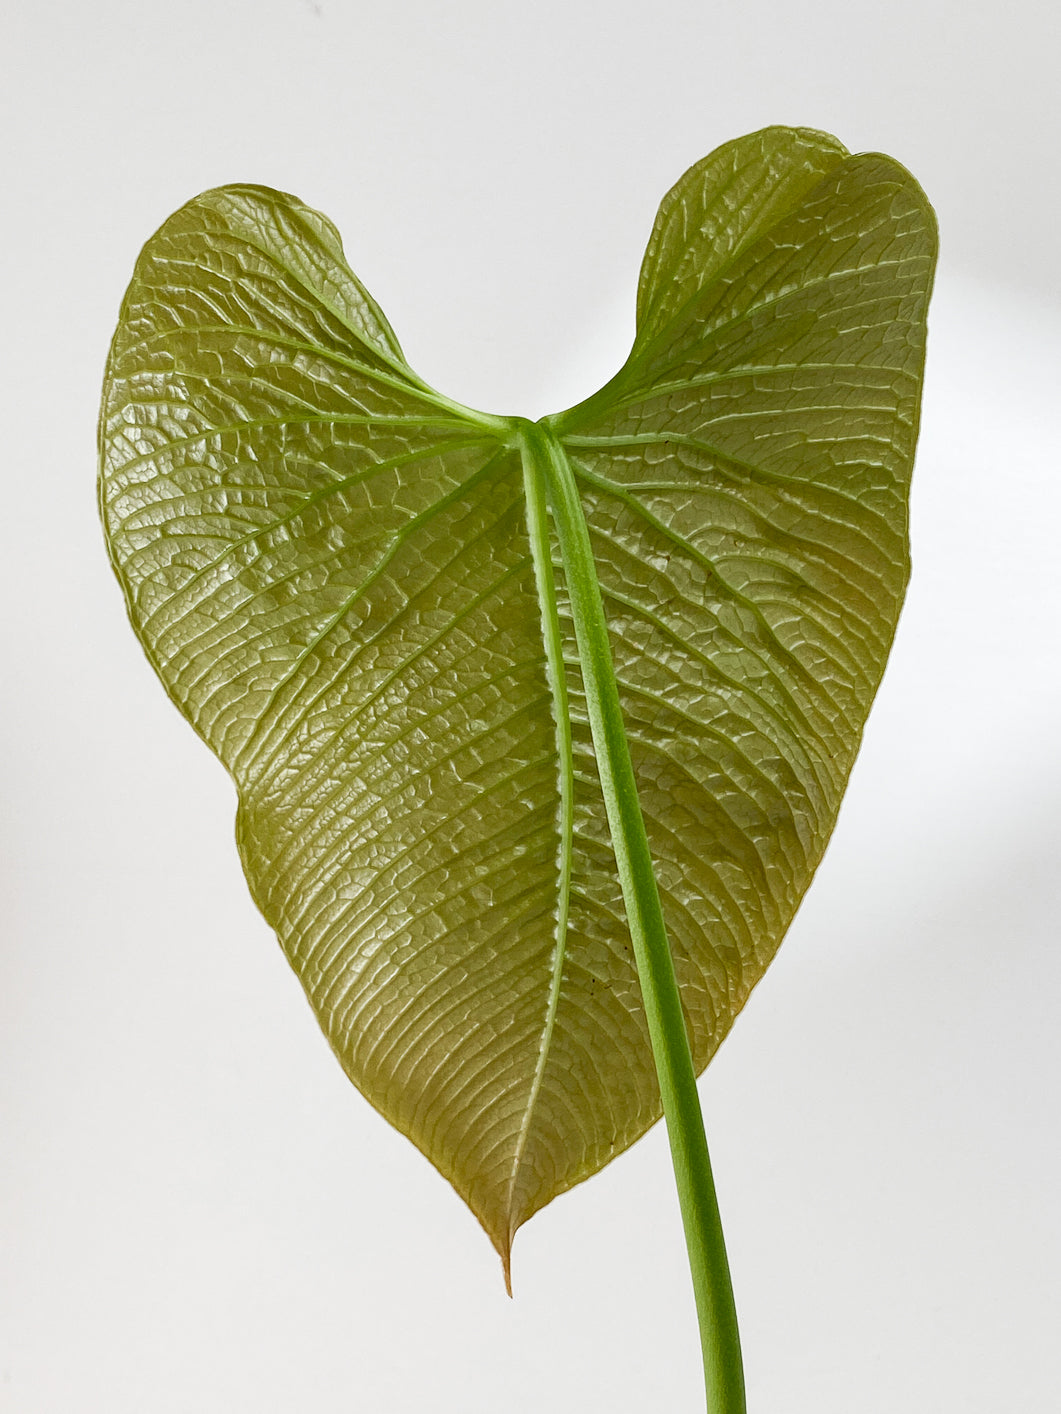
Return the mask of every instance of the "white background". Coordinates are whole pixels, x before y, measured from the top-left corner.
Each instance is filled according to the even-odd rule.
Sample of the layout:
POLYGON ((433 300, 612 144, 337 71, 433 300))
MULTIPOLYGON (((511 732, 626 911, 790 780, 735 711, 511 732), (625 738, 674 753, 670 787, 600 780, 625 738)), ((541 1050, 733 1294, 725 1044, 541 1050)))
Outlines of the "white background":
POLYGON ((754 1414, 1050 1414, 1061 1386, 1059 1145, 1061 528, 1057 424, 1061 340, 1058 27, 1053 0, 782 3, 350 3, 304 0, 14 5, 4 22, 2 275, 2 855, 0 1407, 6 1414, 431 1414, 692 1412, 702 1408, 696 1329, 662 1131, 537 1217, 516 1241, 513 1303, 487 1240, 445 1182, 346 1084, 242 881, 232 840, 233 796, 225 774, 169 706, 128 629, 94 516, 94 422, 105 349, 139 246, 172 210, 202 188, 249 180, 292 190, 337 221, 352 265, 383 305, 418 372, 452 396, 492 411, 539 415, 580 400, 617 368, 630 341, 636 274, 658 199, 685 167, 722 141, 772 122, 824 127, 854 150, 885 150, 913 169, 939 210, 943 242, 914 506, 915 576, 890 667, 829 855, 779 957, 701 1085, 734 1274, 754 1414))

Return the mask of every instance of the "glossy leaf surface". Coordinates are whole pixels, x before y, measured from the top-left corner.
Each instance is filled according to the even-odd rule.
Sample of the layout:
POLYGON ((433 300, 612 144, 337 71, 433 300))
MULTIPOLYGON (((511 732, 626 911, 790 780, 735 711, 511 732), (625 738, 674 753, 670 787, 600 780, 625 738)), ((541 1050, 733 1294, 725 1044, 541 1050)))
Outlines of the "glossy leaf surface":
MULTIPOLYGON (((506 1261, 514 1230, 553 1196, 596 1171, 659 1117, 659 1096, 590 735, 562 559, 548 518, 535 529, 520 453, 520 420, 474 414, 428 388, 409 370, 386 320, 346 266, 334 227, 292 197, 259 187, 208 191, 173 216, 145 247, 128 292, 108 365, 101 418, 101 505, 109 546, 136 631, 173 700, 230 770, 239 792, 238 843, 253 895, 277 934, 342 1065, 367 1098, 419 1146, 475 1210, 506 1261)), ((835 140, 806 130, 770 129, 724 146, 688 172, 663 201, 642 270, 634 351, 602 392, 542 426, 575 473, 597 563, 623 712, 697 1066, 706 1064, 773 955, 823 853, 891 642, 908 574, 906 496, 916 436, 935 231, 924 195, 902 167, 881 156, 850 157, 835 140)))

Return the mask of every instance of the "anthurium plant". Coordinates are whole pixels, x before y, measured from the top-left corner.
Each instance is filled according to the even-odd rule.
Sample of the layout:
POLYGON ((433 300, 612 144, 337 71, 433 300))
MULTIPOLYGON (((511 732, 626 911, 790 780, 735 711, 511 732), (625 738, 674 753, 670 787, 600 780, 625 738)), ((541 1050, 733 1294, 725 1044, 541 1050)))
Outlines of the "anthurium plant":
POLYGON ((255 185, 212 189, 182 207, 147 243, 134 270, 107 364, 100 425, 100 505, 110 554, 136 634, 172 700, 227 768, 238 790, 237 843, 252 895, 276 934, 342 1067, 370 1102, 416 1144, 468 1203, 508 1267, 514 1232, 545 1203, 598 1170, 666 1113, 700 1317, 711 1414, 745 1409, 736 1319, 695 1083, 771 960, 822 857, 892 641, 908 576, 907 496, 917 434, 936 223, 920 187, 900 165, 881 155, 856 155, 818 131, 774 127, 726 144, 692 167, 663 199, 641 269, 634 346, 618 374, 584 403, 538 421, 476 412, 432 389, 410 367, 382 311, 349 268, 333 224, 292 196, 255 185))

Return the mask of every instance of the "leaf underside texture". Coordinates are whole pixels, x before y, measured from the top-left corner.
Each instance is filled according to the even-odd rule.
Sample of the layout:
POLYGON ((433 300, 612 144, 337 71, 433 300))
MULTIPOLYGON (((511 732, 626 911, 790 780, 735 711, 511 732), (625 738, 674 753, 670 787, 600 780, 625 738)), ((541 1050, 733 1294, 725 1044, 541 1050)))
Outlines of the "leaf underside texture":
MULTIPOLYGON (((507 1263, 513 1232, 554 1196, 597 1171, 659 1118, 660 1099, 591 738, 570 602, 550 508, 521 461, 522 419, 479 415, 432 390, 410 370, 382 313, 348 268, 335 227, 291 196, 256 186, 209 190, 173 215, 145 246, 123 305, 107 368, 100 428, 100 502, 109 548, 135 630, 170 696, 236 781, 238 846, 255 901, 275 931, 341 1064, 365 1097, 424 1152, 474 1210, 507 1263)), ((832 137, 776 127, 723 146, 692 168, 663 200, 641 272, 634 349, 615 379, 585 402, 538 425, 573 474, 590 534, 623 715, 697 1070, 706 1065, 773 956, 822 856, 891 643, 908 575, 907 494, 917 430, 936 225, 920 187, 890 158, 850 155, 832 137)))

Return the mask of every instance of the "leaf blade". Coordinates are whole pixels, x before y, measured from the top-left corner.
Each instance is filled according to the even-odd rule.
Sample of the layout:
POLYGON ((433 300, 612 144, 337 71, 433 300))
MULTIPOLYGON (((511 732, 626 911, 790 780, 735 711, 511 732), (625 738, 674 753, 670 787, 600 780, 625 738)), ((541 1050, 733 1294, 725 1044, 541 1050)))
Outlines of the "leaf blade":
MULTIPOLYGON (((240 792, 237 838, 253 896, 278 935, 343 1066, 368 1099, 419 1146, 475 1210, 506 1263, 514 1229, 552 1197, 596 1171, 659 1117, 659 1095, 591 736, 566 572, 552 522, 520 468, 518 422, 465 410, 416 378, 377 305, 347 268, 335 228, 293 198, 255 187, 207 192, 164 225, 138 264, 109 361, 101 423, 101 511, 133 623, 169 694, 230 770, 240 792)), ((585 403, 544 422, 574 466, 597 562, 623 711, 698 1067, 706 1063, 769 961, 821 856, 891 638, 906 576, 905 492, 915 436, 932 247, 926 203, 900 168, 804 130, 766 130, 711 154, 667 194, 643 267, 635 348, 618 376, 585 403)))

